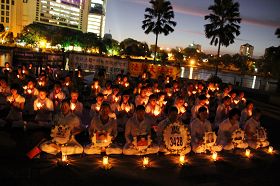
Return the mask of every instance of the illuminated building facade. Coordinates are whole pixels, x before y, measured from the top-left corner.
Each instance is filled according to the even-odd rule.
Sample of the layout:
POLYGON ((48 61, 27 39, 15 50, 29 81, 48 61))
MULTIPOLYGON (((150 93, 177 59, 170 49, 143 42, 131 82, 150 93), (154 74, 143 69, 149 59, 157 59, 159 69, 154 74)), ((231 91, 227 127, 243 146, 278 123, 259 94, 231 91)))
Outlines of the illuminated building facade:
POLYGON ((106 0, 0 0, 1 13, 0 22, 5 26, 6 30, 10 30, 16 37, 16 34, 20 33, 23 27, 34 22, 64 27, 79 30, 83 32, 90 32, 95 33, 99 36, 103 37, 104 33, 105 22, 106 6, 106 0))

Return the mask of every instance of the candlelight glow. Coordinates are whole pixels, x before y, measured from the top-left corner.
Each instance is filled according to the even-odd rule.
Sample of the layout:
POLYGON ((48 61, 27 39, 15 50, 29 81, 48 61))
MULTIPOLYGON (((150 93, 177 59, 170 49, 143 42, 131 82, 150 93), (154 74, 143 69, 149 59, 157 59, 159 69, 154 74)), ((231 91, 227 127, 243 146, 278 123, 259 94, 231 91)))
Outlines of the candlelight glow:
POLYGON ((75 110, 76 106, 76 104, 74 103, 70 103, 70 108, 73 112, 75 110))
POLYGON ((27 86, 23 86, 23 89, 26 90, 27 88, 27 86))
POLYGON ((237 104, 239 103, 239 100, 234 100, 234 103, 237 104))
POLYGON ((43 106, 39 101, 36 105, 38 108, 39 109, 43 106))
POLYGON ((127 81, 125 84, 125 87, 128 87, 129 85, 129 83, 127 81))
POLYGON ((218 156, 217 152, 213 152, 212 157, 212 158, 215 162, 217 160, 217 156, 218 156))
POLYGON ((62 162, 67 162, 67 155, 62 155, 62 160, 61 158, 62 162))
POLYGON ((31 94, 32 92, 31 88, 30 90, 29 88, 27 91, 28 94, 31 94))
POLYGON ((245 154, 245 156, 249 158, 250 156, 250 149, 246 149, 245 154))
POLYGON ((143 160, 143 167, 147 167, 149 164, 149 158, 148 157, 144 157, 143 160))
POLYGON ((184 155, 180 155, 179 160, 180 165, 184 165, 185 163, 185 156, 184 155))
POLYGON ((96 111, 100 111, 100 106, 96 106, 96 111))
POLYGON ((273 153, 273 147, 271 146, 269 146, 268 151, 268 153, 273 153))
POLYGON ((108 166, 109 164, 109 157, 108 156, 104 156, 103 159, 102 163, 103 161, 103 166, 108 166))
POLYGON ((130 111, 130 106, 125 106, 125 111, 128 112, 130 111))
POLYGON ((160 114, 160 110, 159 109, 155 109, 153 113, 154 113, 155 116, 158 116, 160 114))

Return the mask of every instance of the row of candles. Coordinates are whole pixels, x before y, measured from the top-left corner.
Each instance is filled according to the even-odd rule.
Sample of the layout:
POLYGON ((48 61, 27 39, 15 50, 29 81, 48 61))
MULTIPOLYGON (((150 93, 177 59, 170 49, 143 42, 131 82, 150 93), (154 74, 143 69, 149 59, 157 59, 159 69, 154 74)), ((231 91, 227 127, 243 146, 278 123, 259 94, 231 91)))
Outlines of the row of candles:
MULTIPOLYGON (((103 156, 102 164, 104 169, 110 169, 111 167, 111 165, 109 161, 109 157, 107 156, 103 156)), ((142 164, 143 167, 146 168, 150 166, 150 161, 148 157, 143 157, 142 164)), ((182 166, 186 164, 186 160, 185 155, 180 155, 178 161, 180 163, 178 164, 182 166)), ((217 161, 218 159, 218 154, 217 152, 213 152, 211 156, 211 158, 213 161, 217 161)), ((64 162, 65 165, 68 165, 68 162, 67 155, 63 154, 62 157, 61 161, 64 162)), ((248 159, 249 158, 251 157, 251 153, 250 149, 246 149, 245 151, 245 155, 248 159)), ((271 146, 269 146, 267 151, 269 154, 273 154, 273 147, 271 146)))

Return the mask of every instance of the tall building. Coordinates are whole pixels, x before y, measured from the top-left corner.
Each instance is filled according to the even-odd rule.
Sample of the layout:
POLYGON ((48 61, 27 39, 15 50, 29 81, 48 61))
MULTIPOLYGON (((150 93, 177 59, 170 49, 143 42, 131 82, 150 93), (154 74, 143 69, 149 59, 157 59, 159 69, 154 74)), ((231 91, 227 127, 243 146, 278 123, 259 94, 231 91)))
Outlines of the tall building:
POLYGON ((254 47, 251 45, 247 43, 245 44, 240 46, 240 55, 248 56, 249 57, 253 57, 253 55, 254 47))
POLYGON ((14 35, 20 33, 24 26, 35 22, 74 29, 79 30, 83 32, 90 32, 95 33, 99 36, 103 37, 104 33, 105 22, 106 8, 106 0, 1 0, 1 16, 0 23, 3 23, 6 29, 14 33, 14 35))

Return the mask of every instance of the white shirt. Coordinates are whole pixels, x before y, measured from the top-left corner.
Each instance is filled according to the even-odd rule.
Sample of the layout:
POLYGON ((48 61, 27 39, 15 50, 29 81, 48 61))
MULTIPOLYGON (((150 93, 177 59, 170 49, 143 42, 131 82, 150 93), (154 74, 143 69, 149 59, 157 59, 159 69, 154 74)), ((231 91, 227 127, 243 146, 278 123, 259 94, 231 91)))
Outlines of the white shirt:
POLYGON ((129 119, 126 124, 125 133, 126 142, 129 143, 131 143, 133 138, 139 135, 145 135, 150 134, 151 130, 151 128, 152 122, 145 116, 143 121, 140 122, 138 121, 136 113, 135 112, 134 116, 129 119))
POLYGON ((212 131, 211 124, 208 120, 202 121, 198 118, 194 119, 190 124, 191 130, 191 139, 192 143, 196 143, 201 142, 199 141, 203 140, 203 138, 206 132, 208 132, 212 131))
POLYGON ((232 133, 236 130, 239 129, 239 122, 235 122, 234 124, 231 123, 229 119, 227 119, 223 121, 219 126, 219 128, 217 142, 220 145, 225 145, 230 142, 231 142, 232 139, 231 138, 232 133))
POLYGON ((110 118, 109 116, 109 119, 107 123, 103 124, 100 118, 100 115, 96 115, 91 121, 91 123, 89 127, 89 133, 91 137, 95 132, 103 131, 108 132, 114 139, 117 135, 117 124, 116 119, 110 118))

